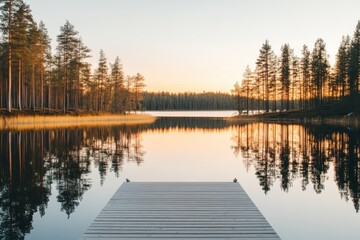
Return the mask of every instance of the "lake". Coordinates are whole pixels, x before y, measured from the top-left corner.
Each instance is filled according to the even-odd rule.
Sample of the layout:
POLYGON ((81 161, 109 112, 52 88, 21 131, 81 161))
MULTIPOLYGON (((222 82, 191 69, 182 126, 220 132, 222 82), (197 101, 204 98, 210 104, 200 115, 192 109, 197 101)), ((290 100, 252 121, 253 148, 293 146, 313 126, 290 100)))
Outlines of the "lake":
POLYGON ((4 131, 0 133, 0 239, 78 239, 127 177, 132 181, 178 181, 185 182, 221 181, 230 182, 235 176, 251 198, 282 239, 360 239, 360 218, 359 209, 360 187, 360 130, 348 127, 318 126, 287 124, 243 123, 239 124, 229 123, 222 119, 226 116, 232 116, 234 112, 190 112, 152 113, 161 117, 153 124, 134 126, 92 127, 23 131, 4 131))

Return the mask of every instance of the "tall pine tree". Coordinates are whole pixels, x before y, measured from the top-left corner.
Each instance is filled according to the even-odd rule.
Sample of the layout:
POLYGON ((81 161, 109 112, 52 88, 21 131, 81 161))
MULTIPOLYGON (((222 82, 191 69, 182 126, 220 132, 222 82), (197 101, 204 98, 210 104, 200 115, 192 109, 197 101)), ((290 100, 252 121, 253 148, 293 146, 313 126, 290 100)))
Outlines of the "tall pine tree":
POLYGON ((314 88, 313 88, 315 92, 315 105, 317 106, 321 103, 323 102, 323 86, 324 88, 329 73, 328 71, 329 65, 328 63, 326 50, 324 41, 321 38, 316 41, 312 54, 311 68, 312 80, 312 84, 314 88))
POLYGON ((359 81, 360 55, 360 21, 358 21, 351 43, 350 51, 349 56, 349 64, 348 68, 349 74, 349 80, 348 78, 349 84, 349 90, 351 95, 355 95, 358 94, 359 90, 359 81))
POLYGON ((261 83, 263 92, 262 94, 266 112, 269 112, 270 107, 269 102, 269 91, 270 75, 271 69, 270 64, 274 55, 274 54, 268 41, 267 39, 260 50, 259 56, 256 63, 257 69, 259 76, 258 81, 261 83))
POLYGON ((60 27, 60 33, 57 37, 58 46, 57 47, 57 51, 58 51, 57 55, 60 57, 61 69, 60 68, 62 78, 61 81, 63 88, 63 111, 65 112, 69 109, 70 93, 69 89, 70 81, 70 66, 75 57, 76 50, 78 46, 78 33, 73 25, 67 20, 64 25, 60 27))
POLYGON ((107 103, 105 101, 105 95, 107 86, 108 78, 108 69, 107 60, 105 54, 103 50, 100 50, 100 55, 98 64, 98 68, 96 70, 96 77, 99 88, 99 98, 98 96, 99 105, 98 109, 101 111, 105 111, 107 103))
POLYGON ((280 70, 281 78, 280 76, 281 86, 281 97, 282 95, 281 102, 281 110, 289 110, 290 92, 290 78, 291 70, 290 72, 291 60, 291 50, 288 44, 284 44, 281 48, 281 58, 280 62, 281 62, 280 70), (284 102, 286 102, 285 108, 284 106, 284 102))
POLYGON ((1 3, 0 10, 1 14, 0 17, 0 29, 2 30, 6 47, 7 55, 7 65, 8 69, 6 96, 7 94, 7 101, 6 108, 9 113, 12 109, 12 63, 13 51, 12 53, 13 47, 13 36, 15 31, 14 26, 14 14, 18 9, 22 2, 21 0, 0 0, 0 5, 1 3))
POLYGON ((309 108, 310 88, 310 73, 311 65, 310 67, 311 62, 310 55, 311 55, 309 50, 307 46, 303 44, 302 52, 301 50, 302 56, 300 60, 301 76, 302 93, 303 91, 302 98, 302 108, 305 109, 309 108))
POLYGON ((121 62, 119 57, 117 57, 114 63, 111 67, 111 79, 114 86, 114 90, 111 108, 111 111, 114 112, 118 113, 120 112, 124 112, 124 110, 122 107, 122 100, 124 93, 124 75, 121 62))
POLYGON ((135 104, 135 112, 142 109, 141 100, 142 102, 142 93, 145 86, 146 86, 144 82, 145 82, 145 80, 144 76, 139 73, 138 73, 134 76, 133 81, 134 96, 135 104))
POLYGON ((348 74, 349 60, 350 37, 346 36, 347 37, 343 37, 339 48, 336 56, 335 71, 335 81, 337 89, 338 90, 339 90, 341 98, 342 97, 344 97, 346 92, 347 92, 348 74))

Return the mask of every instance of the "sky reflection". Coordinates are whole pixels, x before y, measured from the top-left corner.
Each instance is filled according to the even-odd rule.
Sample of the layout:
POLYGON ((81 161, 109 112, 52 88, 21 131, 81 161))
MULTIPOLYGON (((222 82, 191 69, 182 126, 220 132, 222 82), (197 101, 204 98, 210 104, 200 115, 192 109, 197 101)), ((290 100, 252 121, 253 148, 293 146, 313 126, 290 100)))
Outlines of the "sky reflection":
POLYGON ((1 150, 0 173, 0 210, 0 239, 20 238, 26 235, 26 239, 47 239, 51 236, 60 239, 77 239, 95 217, 116 190, 126 178, 136 181, 230 181, 236 177, 252 199, 283 239, 301 239, 320 238, 337 239, 341 236, 351 239, 358 239, 360 235, 357 230, 360 223, 359 211, 359 171, 360 147, 359 130, 343 128, 329 127, 324 128, 307 126, 254 123, 248 124, 230 124, 218 118, 171 118, 159 118, 156 123, 145 126, 117 126, 109 127, 1 132, 0 137, 1 150), (299 235, 299 226, 303 232, 299 235))

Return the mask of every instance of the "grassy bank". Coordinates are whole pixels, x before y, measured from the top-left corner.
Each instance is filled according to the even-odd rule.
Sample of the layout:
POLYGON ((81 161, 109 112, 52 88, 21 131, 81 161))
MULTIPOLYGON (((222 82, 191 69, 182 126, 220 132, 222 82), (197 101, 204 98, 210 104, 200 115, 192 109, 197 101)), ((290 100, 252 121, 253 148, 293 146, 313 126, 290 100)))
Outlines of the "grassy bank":
POLYGON ((259 121, 266 122, 289 123, 300 123, 318 125, 335 125, 350 126, 360 128, 360 96, 355 96, 357 97, 346 98, 342 101, 337 102, 333 103, 324 104, 317 108, 308 110, 294 110, 283 112, 266 113, 257 115, 248 116, 244 115, 234 117, 228 119, 228 121, 235 122, 254 122, 259 121))
POLYGON ((1 116, 0 125, 0 130, 6 130, 10 129, 17 130, 40 129, 65 128, 71 127, 90 126, 122 125, 149 124, 154 122, 156 118, 152 116, 145 114, 130 114, 126 115, 106 114, 78 114, 80 113, 75 114, 73 113, 62 115, 51 114, 47 115, 39 115, 33 114, 29 115, 22 113, 21 114, 3 115, 1 116))

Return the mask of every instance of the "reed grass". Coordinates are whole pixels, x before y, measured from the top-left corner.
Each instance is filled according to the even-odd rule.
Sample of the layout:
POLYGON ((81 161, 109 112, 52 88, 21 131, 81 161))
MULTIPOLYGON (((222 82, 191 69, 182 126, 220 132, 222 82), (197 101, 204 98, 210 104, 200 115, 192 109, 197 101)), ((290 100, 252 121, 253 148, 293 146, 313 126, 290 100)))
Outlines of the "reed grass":
POLYGON ((154 122, 156 118, 150 115, 144 114, 140 114, 118 115, 109 114, 107 115, 71 116, 21 116, 1 117, 0 126, 0 130, 20 130, 43 129, 66 128, 74 127, 87 126, 98 126, 121 125, 128 125, 149 124, 154 122))

